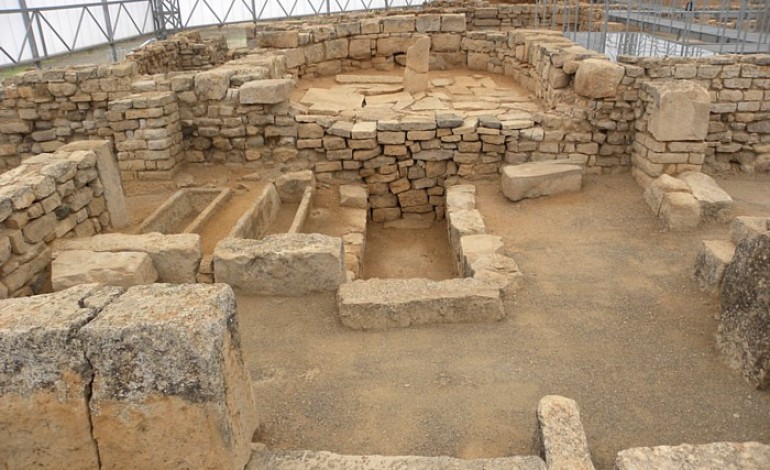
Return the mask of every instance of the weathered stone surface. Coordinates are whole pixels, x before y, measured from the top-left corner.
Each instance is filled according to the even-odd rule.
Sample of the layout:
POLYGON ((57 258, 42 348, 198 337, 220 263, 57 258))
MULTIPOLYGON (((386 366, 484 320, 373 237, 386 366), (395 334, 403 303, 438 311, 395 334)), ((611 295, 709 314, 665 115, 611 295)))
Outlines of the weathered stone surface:
POLYGON ((556 395, 544 396, 539 402, 537 410, 538 428, 538 439, 549 470, 590 470, 594 469, 581 419, 578 405, 575 401, 565 397, 556 395))
POLYGON ((282 234, 269 236, 263 240, 241 239, 226 239, 219 242, 214 250, 214 272, 216 281, 229 284, 238 292, 249 295, 265 295, 298 296, 318 292, 326 292, 335 291, 345 280, 345 269, 342 239, 318 234, 282 234))
POLYGON ((85 238, 57 240, 54 245, 57 251, 82 250, 101 252, 143 252, 148 254, 152 259, 153 264, 158 273, 158 281, 172 283, 195 283, 197 270, 202 258, 200 236, 196 234, 170 234, 150 233, 138 235, 116 234, 102 234, 85 238))
POLYGON ((718 289, 723 277, 726 268, 732 260, 735 250, 735 245, 729 241, 717 240, 703 240, 701 249, 697 255, 693 271, 692 276, 702 291, 713 291, 718 289))
POLYGON ((644 194, 645 200, 656 216, 659 214, 661 205, 663 201, 664 195, 668 192, 684 192, 689 193, 691 188, 683 181, 666 174, 664 174, 653 180, 645 189, 644 194))
POLYGON ((87 285, 52 294, 5 300, 0 304, 0 404, 0 460, 6 468, 99 468, 98 455, 95 442, 92 436, 87 402, 93 371, 86 359, 78 331, 98 314, 98 309, 88 306, 87 298, 98 293, 111 292, 116 289, 87 285))
POLYGON ((698 445, 683 444, 678 446, 661 446, 649 448, 635 448, 623 450, 618 453, 615 463, 615 470, 685 470, 708 469, 729 469, 758 470, 770 468, 770 446, 754 442, 739 443, 723 442, 698 445))
POLYGON ((748 237, 752 237, 758 234, 770 230, 770 217, 757 217, 739 216, 733 220, 730 227, 731 240, 736 246, 744 239, 748 237))
POLYGON ((363 209, 368 209, 368 192, 367 188, 359 185, 341 185, 339 189, 340 199, 340 205, 343 207, 347 207, 363 209))
POLYGON ((224 98, 230 83, 230 79, 236 71, 228 69, 218 68, 212 70, 201 72, 195 75, 194 82, 197 95, 203 99, 216 100, 220 100, 224 98))
POLYGON ((468 271, 473 278, 485 282, 498 288, 504 296, 512 296, 517 293, 522 286, 524 281, 524 277, 514 259, 509 256, 502 254, 492 253, 494 254, 483 254, 473 257, 468 264, 468 271))
POLYGON ((293 87, 293 81, 290 79, 270 79, 266 80, 257 80, 248 82, 241 86, 239 92, 239 99, 241 104, 273 104, 282 102, 287 100, 290 92, 293 87))
POLYGON ((704 220, 722 223, 726 222, 732 218, 734 207, 734 201, 725 191, 720 188, 713 178, 701 172, 684 172, 677 177, 689 186, 693 196, 699 203, 701 207, 702 216, 704 220))
POLYGON ((765 232, 752 237, 746 238, 737 245, 732 262, 726 267, 720 293, 721 311, 718 319, 717 344, 723 356, 732 367, 739 369, 750 383, 760 389, 770 388, 770 288, 770 232, 765 232))
POLYGON ((476 189, 474 185, 456 185, 446 188, 446 211, 463 210, 476 209, 475 192, 476 189))
POLYGON ((426 91, 429 86, 429 74, 417 72, 410 68, 406 68, 404 71, 404 90, 407 92, 412 94, 426 91))
POLYGON ((695 229, 699 225, 701 218, 701 207, 697 200, 688 192, 668 192, 664 195, 659 212, 659 217, 667 228, 672 231, 686 231, 695 229))
POLYGON ((154 283, 157 279, 158 275, 148 254, 140 252, 100 252, 77 250, 60 252, 51 264, 51 278, 53 290, 58 291, 82 284, 97 283, 114 286, 125 287, 154 283))
POLYGON ((446 212, 450 248, 452 249, 455 266, 459 269, 462 265, 462 255, 461 240, 464 236, 480 234, 484 234, 486 230, 484 222, 481 213, 475 209, 459 209, 446 212))
POLYGON ((262 449, 254 451, 246 470, 304 470, 309 468, 320 469, 353 470, 398 470, 402 469, 419 470, 547 470, 544 463, 538 456, 522 456, 498 458, 466 460, 442 456, 436 457, 367 455, 363 456, 343 455, 322 451, 274 451, 262 449))
POLYGON ((616 96, 617 88, 624 76, 625 72, 623 67, 607 60, 593 59, 582 60, 575 75, 574 89, 576 93, 587 98, 608 98, 616 96))
POLYGON ((450 323, 488 321, 496 321, 503 318, 504 312, 498 289, 480 281, 470 278, 436 281, 421 279, 378 279, 360 280, 342 285, 338 293, 339 316, 343 325, 355 329, 382 329, 396 327, 405 327, 437 323, 450 323))
POLYGON ((412 45, 407 49, 406 58, 406 67, 418 73, 428 73, 429 67, 429 51, 430 53, 431 40, 429 36, 419 36, 414 41, 412 45))
POLYGON ((130 461, 133 468, 162 468, 239 469, 244 467, 250 456, 250 442, 257 423, 250 379, 243 363, 234 294, 227 285, 157 285, 132 287, 110 304, 81 331, 88 360, 97 372, 94 377, 90 405, 93 434, 99 445, 100 464, 107 468, 122 468, 130 461))
POLYGON ((110 223, 113 229, 120 229, 129 225, 129 219, 126 201, 122 186, 119 168, 112 152, 112 144, 108 141, 99 141, 89 140, 69 143, 59 148, 56 152, 70 152, 80 150, 93 151, 97 159, 97 169, 103 190, 103 194, 109 215, 110 223))
POLYGON ((299 172, 287 173, 277 178, 275 182, 275 187, 282 202, 290 202, 295 203, 301 201, 305 190, 308 186, 315 187, 316 183, 314 173, 310 170, 304 170, 299 172))
POLYGON ((526 198, 533 198, 548 195, 577 191, 581 190, 583 170, 581 166, 576 165, 547 162, 535 162, 518 165, 511 165, 503 167, 501 182, 501 188, 504 195, 513 202, 526 198))
POLYGON ((504 248, 501 236, 482 234, 465 235, 460 238, 460 248, 462 255, 462 264, 459 271, 463 277, 472 277, 474 273, 471 266, 473 262, 481 256, 498 254, 502 254, 504 248))
POLYGON ((650 83, 646 89, 652 94, 654 101, 647 130, 659 141, 701 141, 706 138, 711 107, 711 100, 707 91, 697 84, 687 81, 662 81, 650 83))

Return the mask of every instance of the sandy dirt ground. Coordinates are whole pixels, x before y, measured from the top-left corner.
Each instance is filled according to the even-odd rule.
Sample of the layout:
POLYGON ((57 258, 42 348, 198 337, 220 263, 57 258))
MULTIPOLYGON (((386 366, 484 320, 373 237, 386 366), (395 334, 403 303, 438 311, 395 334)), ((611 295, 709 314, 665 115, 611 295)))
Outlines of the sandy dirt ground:
MULTIPOLYGON (((578 401, 597 468, 611 468, 617 450, 629 447, 719 441, 770 441, 770 394, 754 390, 718 358, 714 340, 718 299, 699 292, 689 276, 701 239, 727 239, 727 226, 708 226, 691 233, 666 233, 642 200, 642 191, 628 174, 587 178, 581 193, 509 203, 493 183, 478 185, 478 203, 489 233, 500 235, 527 278, 517 298, 506 300, 507 320, 492 324, 447 325, 377 332, 360 332, 344 329, 335 318, 336 304, 333 295, 298 298, 239 298, 239 317, 247 364, 254 382, 260 418, 259 439, 274 448, 327 450, 352 454, 420 454, 474 458, 533 453, 536 402, 546 394, 562 394, 578 401)), ((770 177, 739 175, 717 180, 738 201, 738 215, 770 215, 770 177)), ((381 252, 388 259, 365 262, 404 263, 396 245, 381 252)))

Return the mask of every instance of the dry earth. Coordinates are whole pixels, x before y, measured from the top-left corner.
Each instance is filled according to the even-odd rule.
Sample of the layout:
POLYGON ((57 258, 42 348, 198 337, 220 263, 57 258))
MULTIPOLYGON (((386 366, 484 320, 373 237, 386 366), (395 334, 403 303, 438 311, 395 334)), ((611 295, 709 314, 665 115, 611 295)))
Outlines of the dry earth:
MULTIPOLYGON (((366 333, 347 330, 336 321, 334 296, 295 298, 239 298, 239 317, 247 362, 255 384, 261 425, 258 437, 270 447, 327 450, 343 453, 445 455, 466 458, 532 453, 536 403, 545 394, 561 394, 579 401, 585 426, 598 468, 610 468, 616 452, 626 447, 719 441, 770 441, 770 394, 754 390, 718 359, 714 343, 718 299, 698 292, 689 275, 701 239, 728 238, 727 226, 711 226, 686 234, 665 232, 642 200, 642 192, 628 174, 587 178, 581 193, 509 203, 494 184, 480 184, 477 199, 489 232, 502 236, 527 278, 518 298, 507 301, 508 319, 496 324, 449 325, 366 333)), ((740 214, 770 214, 770 177, 740 175, 718 181, 738 202, 740 214)), ((420 256, 399 256, 399 245, 386 242, 376 259, 364 263, 409 263, 417 270, 423 262, 420 256)))

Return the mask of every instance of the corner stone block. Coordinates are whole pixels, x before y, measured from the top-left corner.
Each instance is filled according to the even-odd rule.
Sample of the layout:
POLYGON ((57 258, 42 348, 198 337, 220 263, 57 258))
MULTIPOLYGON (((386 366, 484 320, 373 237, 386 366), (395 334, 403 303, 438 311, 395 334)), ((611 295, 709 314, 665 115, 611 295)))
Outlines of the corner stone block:
POLYGON ((273 104, 280 103, 287 100, 293 86, 293 81, 290 79, 270 79, 264 80, 250 81, 241 86, 239 92, 239 99, 241 104, 273 104))
POLYGON ((648 129, 655 139, 662 142, 671 141, 703 141, 706 137, 708 130, 711 102, 708 92, 702 87, 694 83, 686 81, 677 81, 673 82, 656 82, 645 85, 645 89, 653 98, 652 107, 648 129))
POLYGON ((594 99, 615 97, 617 93, 617 88, 625 74, 625 69, 621 66, 607 60, 595 59, 588 59, 581 61, 575 76, 575 92, 580 95, 585 97, 594 99))
POLYGON ((251 439, 257 423, 250 379, 243 363, 236 313, 235 296, 228 285, 180 285, 137 286, 132 288, 105 308, 96 319, 81 330, 88 360, 97 372, 94 377, 90 405, 93 433, 98 444, 101 468, 125 468, 128 461, 133 468, 243 469, 249 458, 251 439))
POLYGON ((725 270, 720 292, 721 312, 718 319, 717 345, 723 356, 731 366, 741 371, 748 382, 760 389, 770 389, 770 292, 767 287, 770 283, 770 232, 765 232, 745 239, 737 246, 732 260, 725 270))
POLYGON ((538 432, 538 439, 549 470, 594 470, 586 437, 580 416, 579 407, 575 401, 565 397, 556 395, 544 396, 539 402, 537 410, 538 432))
POLYGON ((90 307, 87 298, 102 293, 119 295, 120 289, 84 285, 53 294, 5 300, 0 304, 0 461, 4 468, 18 469, 31 468, 100 468, 96 444, 91 434, 88 401, 93 373, 77 332, 97 315, 98 308, 90 307))

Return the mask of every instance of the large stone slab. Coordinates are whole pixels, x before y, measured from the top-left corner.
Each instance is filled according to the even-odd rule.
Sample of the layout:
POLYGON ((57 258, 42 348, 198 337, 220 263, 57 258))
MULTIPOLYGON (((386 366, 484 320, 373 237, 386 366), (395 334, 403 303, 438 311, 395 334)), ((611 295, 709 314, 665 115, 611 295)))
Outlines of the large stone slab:
POLYGON ((316 88, 310 88, 300 100, 301 103, 311 107, 311 112, 315 106, 320 109, 341 111, 346 110, 354 110, 362 107, 364 100, 364 95, 357 93, 354 89, 348 88, 337 87, 328 89, 316 88))
POLYGON ((82 250, 72 250, 59 253, 51 264, 51 278, 53 290, 58 291, 82 284, 96 283, 114 286, 127 287, 154 283, 157 279, 158 275, 148 254, 141 252, 98 252, 82 250))
POLYGON ((472 460, 458 459, 444 456, 432 457, 413 456, 343 455, 322 451, 290 451, 261 449, 254 452, 246 470, 305 470, 310 468, 319 469, 354 470, 401 470, 405 469, 416 470, 546 470, 545 464, 538 456, 521 456, 472 460))
POLYGON ((722 223, 726 222, 732 218, 734 209, 734 202, 727 192, 720 188, 713 178, 701 172, 684 172, 677 177, 689 186, 693 196, 699 203, 701 207, 702 217, 704 220, 722 223))
POLYGON ((708 92, 702 87, 690 81, 677 80, 653 82, 645 85, 645 90, 652 96, 653 100, 648 129, 655 139, 662 142, 675 141, 702 141, 706 138, 711 106, 711 100, 708 92))
POLYGON ((698 445, 683 444, 678 446, 669 446, 647 447, 627 449, 619 452, 615 462, 615 470, 679 470, 724 469, 759 470, 770 468, 770 446, 754 442, 739 443, 723 442, 698 445))
POLYGON ((100 467, 96 443, 91 435, 88 402, 93 372, 86 358, 77 332, 97 315, 98 309, 86 305, 88 297, 113 290, 88 284, 53 294, 5 300, 0 304, 0 460, 4 468, 15 469, 43 468, 95 469, 100 467))
POLYGON ((539 402, 537 410, 538 430, 538 441, 541 447, 541 453, 545 458, 549 470, 593 470, 594 466, 592 462, 585 432, 583 428, 578 405, 575 401, 565 397, 556 395, 544 396, 539 402))
POLYGON ((276 104, 288 100, 289 94, 294 85, 292 79, 269 79, 267 80, 257 80, 248 82, 242 85, 239 90, 239 99, 241 104, 276 104))
POLYGON ((726 268, 732 260, 735 250, 735 245, 729 241, 719 240, 705 240, 696 258, 692 276, 702 291, 714 291, 718 289, 723 277, 726 268))
POLYGON ((718 320, 717 345, 726 361, 733 367, 738 369, 750 383, 760 389, 770 388, 770 288, 770 232, 765 232, 745 239, 736 247, 735 254, 725 272, 720 293, 721 310, 718 320))
POLYGON ((503 167, 501 182, 501 188, 504 195, 512 201, 568 192, 573 192, 581 190, 583 170, 581 166, 576 165, 548 162, 534 162, 518 165, 511 165, 503 167))
POLYGON ((149 255, 158 274, 158 281, 170 283, 195 283, 197 271, 202 257, 200 237, 198 234, 170 234, 150 233, 138 235, 116 234, 102 234, 91 237, 74 239, 60 239, 55 242, 54 246, 57 251, 84 250, 99 252, 143 252, 149 255))
POLYGON ((249 295, 301 296, 312 293, 336 291, 346 279, 342 239, 318 234, 296 234, 273 235, 261 240, 231 238, 220 241, 215 248, 213 260, 216 281, 230 284, 237 292, 249 295))
POLYGON ((343 325, 353 329, 363 330, 413 326, 440 323, 450 323, 496 321, 505 317, 499 290, 495 287, 471 278, 463 278, 441 281, 434 281, 426 279, 378 279, 360 280, 344 284, 340 288, 338 294, 338 314, 343 325))
POLYGON ((574 86, 575 92, 582 96, 589 98, 607 98, 614 97, 617 93, 617 88, 624 76, 625 72, 623 67, 607 60, 593 59, 587 59, 581 61, 576 73, 574 86))
POLYGON ((243 363, 234 294, 227 285, 157 285, 133 287, 106 307, 97 317, 81 330, 88 360, 98 373, 94 376, 90 400, 92 432, 98 442, 101 468, 120 468, 151 468, 242 469, 248 461, 252 436, 257 424, 250 379, 243 363))

